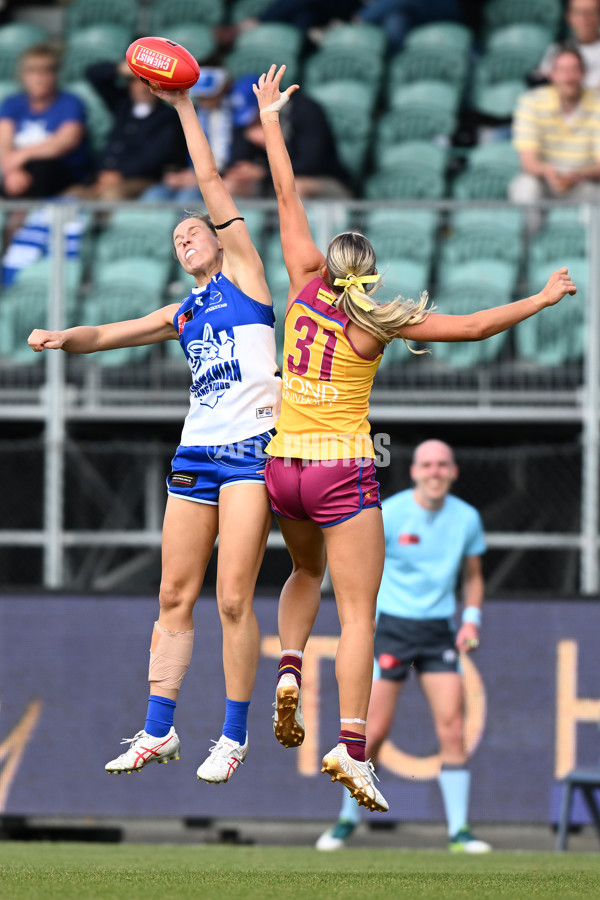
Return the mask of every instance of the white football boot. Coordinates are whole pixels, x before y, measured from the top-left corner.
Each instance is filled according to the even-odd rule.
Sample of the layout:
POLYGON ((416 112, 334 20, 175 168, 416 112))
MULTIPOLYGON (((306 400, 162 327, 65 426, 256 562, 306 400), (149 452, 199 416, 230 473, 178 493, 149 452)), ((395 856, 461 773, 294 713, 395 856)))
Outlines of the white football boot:
POLYGON ((330 775, 333 781, 338 781, 350 791, 351 796, 355 798, 358 804, 370 810, 382 812, 388 811, 389 805, 374 783, 375 774, 373 765, 370 760, 363 762, 356 761, 350 756, 344 743, 340 743, 323 757, 321 771, 330 775))
POLYGON ((134 771, 139 771, 149 762, 166 763, 170 760, 179 760, 180 740, 172 726, 166 736, 160 737, 154 737, 141 730, 132 739, 122 739, 121 744, 130 744, 129 749, 113 760, 106 764, 105 769, 108 773, 119 774, 123 772, 130 773, 134 771))
POLYGON ((197 778, 210 783, 220 783, 227 782, 244 761, 248 750, 248 736, 246 732, 246 739, 243 745, 222 735, 218 741, 213 741, 214 746, 210 748, 208 757, 200 766, 197 771, 197 778))

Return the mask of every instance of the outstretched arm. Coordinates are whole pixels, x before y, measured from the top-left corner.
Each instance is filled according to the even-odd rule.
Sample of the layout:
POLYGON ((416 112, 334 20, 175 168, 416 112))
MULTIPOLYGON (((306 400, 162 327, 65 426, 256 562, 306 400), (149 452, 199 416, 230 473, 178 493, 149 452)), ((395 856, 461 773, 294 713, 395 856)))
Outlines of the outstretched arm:
POLYGON ((173 324, 173 318, 178 308, 178 304, 171 304, 140 318, 97 326, 79 326, 59 331, 50 331, 42 329, 34 329, 27 340, 34 352, 40 352, 46 349, 62 349, 69 353, 84 354, 98 351, 151 344, 173 339, 177 337, 173 324))
POLYGON ((432 313, 420 324, 404 326, 398 336, 408 340, 427 342, 456 342, 479 341, 504 331, 537 313, 542 309, 557 304, 566 294, 575 295, 576 287, 569 276, 567 267, 563 267, 552 274, 541 292, 530 297, 501 306, 462 316, 444 315, 432 313))
MULTIPOLYGON (((210 146, 199 121, 188 91, 164 91, 152 89, 153 93, 161 99, 173 105, 179 116, 199 186, 208 212, 213 223, 218 226, 241 216, 219 173, 210 146)), ((252 242, 246 224, 241 219, 217 232, 226 254, 226 262, 232 271, 226 272, 244 292, 261 302, 270 303, 270 296, 265 282, 262 262, 252 242)))
POLYGON ((281 66, 277 72, 273 64, 268 73, 261 76, 254 90, 258 100, 265 138, 266 148, 278 204, 281 240, 284 259, 291 283, 291 291, 294 296, 311 278, 318 274, 326 259, 313 241, 306 213, 296 189, 294 174, 291 162, 279 123, 279 111, 299 86, 294 84, 284 92, 280 92, 280 83, 287 67, 281 66))

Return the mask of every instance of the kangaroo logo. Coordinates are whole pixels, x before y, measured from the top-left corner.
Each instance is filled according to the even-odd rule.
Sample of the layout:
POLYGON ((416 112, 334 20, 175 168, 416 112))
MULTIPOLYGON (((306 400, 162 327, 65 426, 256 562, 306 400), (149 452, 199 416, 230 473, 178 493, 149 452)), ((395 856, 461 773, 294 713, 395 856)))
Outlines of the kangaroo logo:
POLYGON ((189 391, 204 405, 214 408, 226 390, 230 389, 232 382, 242 381, 239 360, 234 357, 235 343, 233 336, 226 329, 215 334, 210 324, 205 322, 201 340, 191 341, 187 346, 188 360, 193 376, 193 383, 189 391))

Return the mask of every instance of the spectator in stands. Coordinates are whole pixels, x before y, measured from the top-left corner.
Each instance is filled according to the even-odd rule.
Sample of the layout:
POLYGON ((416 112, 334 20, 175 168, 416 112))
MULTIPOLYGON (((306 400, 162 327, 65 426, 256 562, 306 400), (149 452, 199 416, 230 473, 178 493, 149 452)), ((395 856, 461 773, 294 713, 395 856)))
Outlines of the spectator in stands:
MULTIPOLYGON (((226 70, 220 66, 202 66, 198 83, 190 89, 190 95, 194 100, 199 121, 208 140, 219 172, 223 173, 231 157, 233 134, 233 117, 230 97, 231 83, 226 70)), ((173 201, 184 208, 196 209, 203 201, 191 160, 188 153, 187 166, 178 170, 166 172, 161 181, 144 192, 141 199, 151 201, 173 201)))
MULTIPOLYGON (((322 197, 337 198, 351 196, 348 174, 339 160, 331 130, 321 107, 309 97, 295 94, 281 114, 281 125, 293 164, 298 194, 304 198, 322 197)), ((264 135, 259 116, 259 111, 252 87, 258 77, 248 75, 237 80, 232 91, 233 121, 235 128, 231 162, 224 179, 231 194, 235 196, 258 197, 273 193, 266 153, 264 135)))
POLYGON ((86 199, 117 201, 135 198, 154 183, 160 180, 168 168, 180 169, 185 165, 186 155, 185 143, 176 112, 152 94, 150 88, 133 75, 125 62, 116 64, 109 62, 91 65, 85 74, 114 113, 114 124, 98 161, 97 170, 91 183, 77 185, 66 192, 86 199), (126 83, 124 88, 118 83, 122 78, 126 83))
MULTIPOLYGON (((513 179, 509 187, 509 198, 516 203, 534 203, 544 198, 563 198, 573 201, 597 200, 600 196, 600 95, 584 86, 585 65, 574 45, 565 44, 557 50, 550 73, 550 84, 536 88, 524 94, 519 100, 513 122, 513 142, 520 155, 522 172, 513 179)), ((539 224, 539 216, 531 217, 530 227, 539 224)))
MULTIPOLYGON (((583 59, 585 66, 584 86, 589 88, 596 89, 600 88, 600 0, 569 0, 565 16, 573 38, 573 43, 583 59)), ((554 59, 558 49, 558 44, 552 44, 544 56, 536 74, 549 79, 554 59)))
POLYGON ((0 165, 2 177, 2 195, 11 199, 49 197, 59 193, 86 176, 88 164, 85 109, 81 100, 74 95, 60 90, 57 77, 58 57, 51 47, 40 44, 28 48, 20 58, 18 72, 24 91, 6 98, 0 106, 0 165))
POLYGON ((387 33, 389 50, 395 52, 401 49, 407 34, 414 27, 438 20, 451 21, 462 21, 463 13, 460 0, 405 0, 367 0, 361 4, 361 8, 355 17, 355 21, 381 25, 387 33))

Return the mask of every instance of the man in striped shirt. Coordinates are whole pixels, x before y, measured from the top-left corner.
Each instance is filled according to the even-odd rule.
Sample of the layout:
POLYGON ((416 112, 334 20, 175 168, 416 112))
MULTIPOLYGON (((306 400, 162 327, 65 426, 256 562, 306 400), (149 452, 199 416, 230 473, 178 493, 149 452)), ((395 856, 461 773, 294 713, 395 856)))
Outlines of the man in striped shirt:
POLYGON ((566 44, 558 48, 550 73, 550 84, 529 91, 520 98, 513 118, 513 143, 519 153, 522 172, 513 179, 509 188, 509 198, 516 203, 534 203, 545 198, 564 198, 570 201, 592 201, 600 199, 600 93, 584 87, 585 63, 574 45, 566 44))

